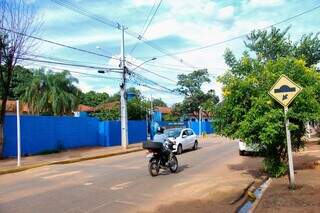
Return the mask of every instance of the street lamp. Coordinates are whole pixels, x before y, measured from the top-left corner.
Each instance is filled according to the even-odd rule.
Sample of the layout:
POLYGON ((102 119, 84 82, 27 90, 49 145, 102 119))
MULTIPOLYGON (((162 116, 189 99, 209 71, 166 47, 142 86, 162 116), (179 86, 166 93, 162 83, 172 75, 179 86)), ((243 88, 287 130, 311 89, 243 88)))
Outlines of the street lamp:
POLYGON ((142 66, 142 65, 151 61, 153 61, 157 59, 155 56, 154 58, 152 58, 148 60, 144 61, 144 62, 137 66, 132 70, 131 71, 131 72, 142 66))

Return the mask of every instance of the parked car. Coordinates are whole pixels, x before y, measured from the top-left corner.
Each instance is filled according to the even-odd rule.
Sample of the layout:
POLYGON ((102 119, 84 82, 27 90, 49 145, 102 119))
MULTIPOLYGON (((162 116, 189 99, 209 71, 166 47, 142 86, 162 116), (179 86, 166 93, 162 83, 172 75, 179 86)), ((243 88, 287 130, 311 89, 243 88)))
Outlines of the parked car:
POLYGON ((259 148, 257 144, 251 144, 249 145, 244 142, 240 140, 238 141, 239 145, 239 155, 243 156, 250 153, 251 154, 256 154, 260 153, 261 150, 259 148))
POLYGON ((165 133, 169 139, 175 142, 175 145, 172 147, 174 148, 173 152, 177 152, 175 153, 180 154, 185 150, 190 149, 196 150, 198 147, 198 141, 197 136, 192 129, 188 128, 171 128, 173 129, 168 129, 164 131, 164 135, 165 133))

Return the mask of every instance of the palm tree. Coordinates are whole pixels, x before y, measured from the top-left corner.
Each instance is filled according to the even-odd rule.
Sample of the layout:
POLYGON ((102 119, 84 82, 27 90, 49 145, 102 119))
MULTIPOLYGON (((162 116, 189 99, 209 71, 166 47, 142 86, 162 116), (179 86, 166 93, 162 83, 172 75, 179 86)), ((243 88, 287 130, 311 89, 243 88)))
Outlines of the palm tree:
POLYGON ((29 84, 25 86, 24 91, 25 91, 21 98, 24 102, 28 103, 29 108, 33 114, 40 114, 61 115, 70 113, 74 110, 78 103, 78 99, 80 91, 72 84, 78 82, 78 80, 72 76, 70 74, 67 70, 59 73, 55 73, 51 71, 46 72, 42 69, 41 69, 34 71, 33 77, 29 84))

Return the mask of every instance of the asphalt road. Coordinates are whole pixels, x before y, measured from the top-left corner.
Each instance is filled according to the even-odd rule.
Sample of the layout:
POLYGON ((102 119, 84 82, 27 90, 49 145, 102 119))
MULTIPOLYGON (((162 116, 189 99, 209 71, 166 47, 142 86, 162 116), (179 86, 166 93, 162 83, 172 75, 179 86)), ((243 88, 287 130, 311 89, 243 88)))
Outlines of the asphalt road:
POLYGON ((188 184, 192 179, 210 170, 211 175, 221 176, 220 172, 217 168, 226 164, 225 159, 230 159, 238 157, 238 144, 221 138, 216 138, 199 144, 199 149, 195 151, 189 151, 177 156, 180 168, 178 173, 172 174, 164 171, 158 176, 154 178, 148 175, 146 155, 145 151, 133 153, 102 159, 81 162, 72 164, 48 166, 13 174, 9 174, 0 176, 0 213, 39 212, 65 212, 69 213, 74 212, 134 212, 154 203, 157 200, 170 200, 170 190, 175 190, 175 192, 184 184, 188 184))

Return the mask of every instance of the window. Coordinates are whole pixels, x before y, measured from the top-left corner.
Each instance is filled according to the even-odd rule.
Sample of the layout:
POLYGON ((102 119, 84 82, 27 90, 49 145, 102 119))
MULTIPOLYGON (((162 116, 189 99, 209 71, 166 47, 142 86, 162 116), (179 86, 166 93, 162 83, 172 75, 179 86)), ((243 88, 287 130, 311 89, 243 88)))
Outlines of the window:
POLYGON ((182 136, 188 136, 188 130, 184 130, 186 131, 183 131, 182 136))
POLYGON ((192 130, 188 130, 188 135, 190 136, 194 134, 192 130))
POLYGON ((172 137, 176 138, 179 137, 181 130, 182 129, 176 128, 172 129, 169 129, 164 131, 164 134, 168 135, 166 136, 168 137, 172 137))

